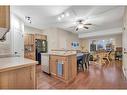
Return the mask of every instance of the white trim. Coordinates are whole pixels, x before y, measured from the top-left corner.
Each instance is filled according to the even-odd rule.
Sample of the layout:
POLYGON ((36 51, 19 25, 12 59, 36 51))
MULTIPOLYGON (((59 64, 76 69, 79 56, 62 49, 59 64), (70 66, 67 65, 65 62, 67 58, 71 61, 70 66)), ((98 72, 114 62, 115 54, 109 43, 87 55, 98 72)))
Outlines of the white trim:
POLYGON ((100 30, 101 31, 90 32, 79 34, 79 38, 85 38, 89 37, 102 36, 107 35, 118 34, 122 33, 122 28, 114 28, 112 29, 100 30))

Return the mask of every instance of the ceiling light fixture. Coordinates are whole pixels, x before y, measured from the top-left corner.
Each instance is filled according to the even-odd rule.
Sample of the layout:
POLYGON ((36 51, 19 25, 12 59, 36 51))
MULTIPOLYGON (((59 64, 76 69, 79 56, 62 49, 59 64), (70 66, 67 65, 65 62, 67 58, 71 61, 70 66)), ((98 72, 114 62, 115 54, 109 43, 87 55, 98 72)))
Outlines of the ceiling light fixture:
POLYGON ((61 17, 58 17, 59 22, 61 19, 61 17))
POLYGON ((26 22, 31 23, 32 21, 31 22, 31 17, 27 16, 25 16, 25 18, 26 22))
POLYGON ((68 17, 70 15, 67 11, 66 16, 68 17))
POLYGON ((69 12, 65 12, 67 13, 63 13, 59 16, 58 17, 57 19, 60 21, 62 18, 70 16, 69 12))
POLYGON ((84 25, 83 24, 79 24, 77 27, 80 29, 84 27, 84 25))
POLYGON ((64 12, 61 16, 63 19, 65 15, 64 16, 64 12))
POLYGON ((74 25, 76 25, 76 22, 73 22, 74 25))

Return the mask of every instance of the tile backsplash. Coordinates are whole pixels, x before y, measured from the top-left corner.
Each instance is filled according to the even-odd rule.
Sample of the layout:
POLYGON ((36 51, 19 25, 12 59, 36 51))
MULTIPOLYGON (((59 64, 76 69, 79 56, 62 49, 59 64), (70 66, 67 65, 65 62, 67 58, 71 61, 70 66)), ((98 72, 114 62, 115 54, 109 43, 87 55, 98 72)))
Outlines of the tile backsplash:
POLYGON ((0 55, 6 55, 11 54, 11 41, 12 43, 11 36, 11 32, 8 32, 6 36, 6 40, 3 42, 0 41, 0 55))
POLYGON ((0 55, 9 54, 11 53, 11 49, 9 44, 5 42, 0 42, 0 55))

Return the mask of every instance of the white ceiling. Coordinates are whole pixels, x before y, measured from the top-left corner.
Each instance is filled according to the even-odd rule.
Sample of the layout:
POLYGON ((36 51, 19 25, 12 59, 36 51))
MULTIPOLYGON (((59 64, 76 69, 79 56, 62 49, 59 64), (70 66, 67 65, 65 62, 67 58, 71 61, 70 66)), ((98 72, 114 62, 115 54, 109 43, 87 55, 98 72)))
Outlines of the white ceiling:
POLYGON ((56 27, 61 28, 68 31, 74 32, 74 28, 76 28, 72 26, 75 26, 74 22, 80 19, 84 19, 86 22, 94 24, 87 30, 83 29, 84 30, 79 30, 79 32, 76 32, 80 34, 82 33, 95 31, 105 29, 114 27, 118 27, 122 26, 122 20, 124 7, 122 6, 12 6, 12 8, 13 12, 21 18, 25 23, 25 16, 30 16, 32 19, 32 23, 30 24, 26 23, 27 25, 32 26, 36 28, 43 29, 50 27, 56 27), (60 14, 64 12, 67 12, 71 15, 69 16, 64 18, 60 21, 57 19, 60 14))

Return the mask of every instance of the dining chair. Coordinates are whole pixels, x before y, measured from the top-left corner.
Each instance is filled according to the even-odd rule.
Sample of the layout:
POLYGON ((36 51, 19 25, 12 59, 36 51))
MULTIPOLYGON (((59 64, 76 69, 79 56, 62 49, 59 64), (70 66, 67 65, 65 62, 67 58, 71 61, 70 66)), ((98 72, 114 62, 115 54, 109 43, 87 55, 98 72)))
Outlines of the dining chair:
POLYGON ((77 63, 77 71, 79 71, 79 68, 83 70, 84 72, 83 61, 82 60, 78 60, 77 63))
POLYGON ((102 58, 101 57, 102 61, 101 63, 105 63, 103 64, 107 65, 107 61, 109 65, 110 63, 109 57, 110 53, 111 52, 104 52, 102 58))
POLYGON ((88 67, 89 65, 90 57, 90 53, 88 53, 86 57, 86 63, 88 67))
POLYGON ((83 71, 86 69, 88 69, 90 57, 90 53, 84 53, 81 59, 79 60, 77 60, 77 70, 79 70, 79 67, 83 69, 83 71))
POLYGON ((77 60, 77 71, 79 71, 79 67, 81 70, 82 68, 84 72, 83 63, 83 55, 79 57, 81 58, 77 60))
POLYGON ((90 54, 88 53, 86 54, 84 54, 83 57, 83 65, 85 65, 85 69, 88 69, 89 64, 90 54))

